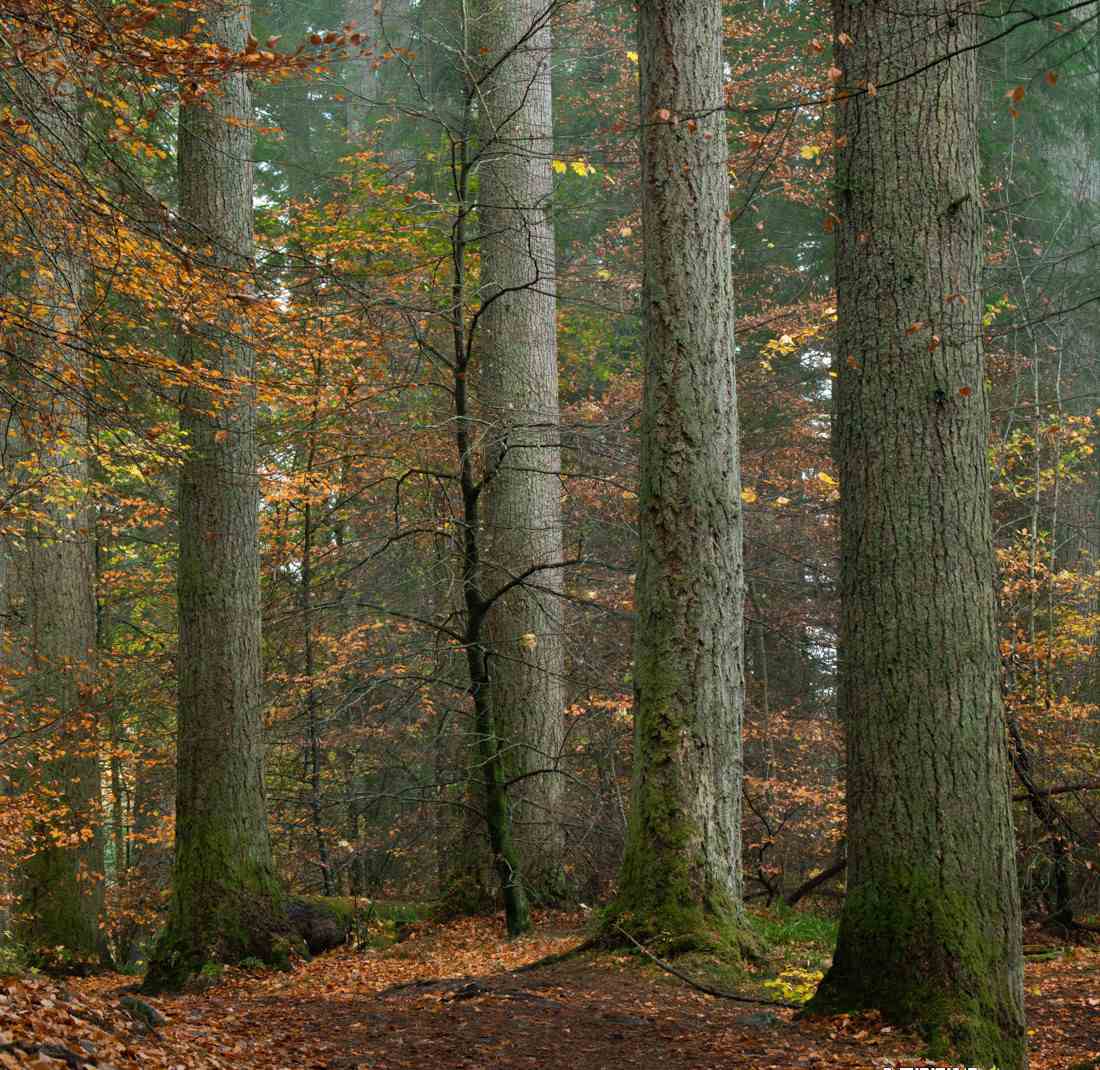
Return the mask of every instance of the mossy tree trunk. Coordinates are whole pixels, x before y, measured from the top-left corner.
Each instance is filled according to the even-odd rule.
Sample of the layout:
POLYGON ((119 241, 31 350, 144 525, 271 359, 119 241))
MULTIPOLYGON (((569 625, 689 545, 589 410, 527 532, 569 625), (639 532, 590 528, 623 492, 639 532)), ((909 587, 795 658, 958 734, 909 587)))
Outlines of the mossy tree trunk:
POLYGON ((990 421, 981 348, 980 258, 982 227, 978 170, 975 12, 929 0, 906 6, 838 0, 834 8, 842 84, 857 94, 839 106, 836 249, 838 313, 834 442, 841 480, 841 599, 839 705, 847 733, 849 881, 836 956, 812 1004, 819 1010, 879 1009, 889 1020, 918 1026, 944 1056, 950 1051, 970 1065, 1013 1070, 1026 1065, 1020 917, 994 626, 993 559, 986 452, 990 421))
MULTIPOLYGON (((89 446, 85 388, 88 364, 80 344, 81 310, 87 273, 79 228, 56 219, 57 203, 45 197, 33 208, 34 243, 41 253, 29 284, 37 305, 47 311, 36 341, 21 340, 21 350, 11 363, 11 389, 23 402, 15 406, 9 428, 20 469, 14 478, 29 481, 19 499, 30 517, 22 529, 12 575, 27 626, 24 698, 29 723, 40 727, 49 749, 36 777, 54 800, 52 812, 40 829, 39 848, 25 862, 19 875, 18 935, 51 965, 72 969, 107 959, 106 945, 99 925, 103 902, 103 848, 95 697, 96 625, 92 507, 89 494, 89 446)), ((16 101, 31 122, 39 149, 66 181, 77 183, 85 148, 78 93, 70 81, 27 69, 14 80, 16 101)))
POLYGON ((484 485, 482 584, 487 595, 534 568, 540 569, 493 603, 486 618, 490 703, 504 752, 508 795, 524 879, 536 900, 555 900, 564 894, 564 841, 561 813, 563 780, 556 770, 564 740, 562 601, 562 535, 554 229, 549 212, 552 193, 551 10, 543 0, 484 0, 472 25, 473 51, 483 75, 478 82, 480 310, 473 339, 477 360, 479 415, 483 421, 484 485))
POLYGON ((619 892, 604 918, 609 939, 618 925, 677 950, 711 946, 736 953, 753 942, 743 916, 740 825, 742 770, 741 727, 744 690, 742 655, 743 565, 729 222, 729 183, 722 89, 722 9, 717 0, 643 0, 639 7, 644 265, 643 317, 645 367, 640 492, 640 561, 636 587, 634 796, 619 892))
MULTIPOLYGON (((220 310, 220 322, 208 322, 184 335, 183 361, 215 369, 229 393, 217 394, 196 383, 185 391, 181 419, 188 447, 180 478, 178 591, 180 634, 179 664, 176 849, 169 920, 151 959, 146 989, 178 988, 206 963, 255 957, 276 965, 286 958, 289 928, 284 897, 273 865, 264 798, 263 763, 258 526, 259 495, 255 440, 254 355, 239 302, 229 300, 220 310)), ((246 76, 233 73, 222 82, 221 92, 181 106, 179 130, 180 214, 192 256, 242 294, 250 290, 253 242, 250 100, 246 76)), ((249 27, 247 13, 213 4, 203 12, 210 38, 233 52, 244 50, 249 27)))

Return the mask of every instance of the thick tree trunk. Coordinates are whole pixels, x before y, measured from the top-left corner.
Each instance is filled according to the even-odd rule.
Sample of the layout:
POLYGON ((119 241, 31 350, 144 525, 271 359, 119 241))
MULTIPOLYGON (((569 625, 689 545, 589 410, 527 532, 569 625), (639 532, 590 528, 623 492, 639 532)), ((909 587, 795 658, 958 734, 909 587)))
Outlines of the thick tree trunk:
MULTIPOLYGON (((225 308, 222 319, 185 338, 183 360, 216 369, 232 393, 221 398, 198 386, 187 389, 180 418, 189 444, 180 479, 178 593, 180 622, 176 852, 169 920, 152 959, 145 986, 150 990, 179 987, 206 963, 256 957, 276 965, 287 958, 289 928, 282 891, 273 864, 264 804, 258 529, 259 495, 255 446, 254 354, 247 340, 247 325, 234 308, 225 308)), ((224 277, 237 273, 234 289, 249 288, 253 237, 250 102, 246 76, 235 73, 224 80, 221 94, 181 107, 179 153, 180 209, 194 257, 224 277)), ((235 52, 244 49, 249 23, 238 11, 213 6, 204 11, 210 38, 235 52)))
POLYGON ((643 401, 640 506, 640 563, 636 587, 634 797, 619 893, 608 914, 608 925, 622 925, 641 937, 661 937, 673 951, 709 945, 735 953, 752 944, 743 914, 740 822, 742 771, 741 726, 744 691, 742 656, 743 565, 728 198, 729 183, 722 97, 722 10, 717 0, 643 0, 638 10, 641 85, 645 380, 643 401))
POLYGON ((890 1020, 918 1026, 940 1052, 952 1051, 969 1064, 1011 1070, 1025 1065, 1020 917, 993 615, 993 559, 986 452, 989 423, 981 345, 980 249, 982 240, 976 119, 975 13, 929 0, 900 12, 887 4, 838 1, 835 12, 839 62, 847 87, 885 86, 840 104, 836 252, 839 321, 834 439, 841 480, 841 604, 839 704, 847 732, 849 845, 848 888, 834 963, 814 1000, 815 1009, 880 1009, 890 1020), (889 87, 886 83, 927 66, 928 70, 889 87))
MULTIPOLYGON (((20 937, 55 965, 74 968, 106 957, 99 921, 103 903, 103 848, 94 692, 96 629, 91 505, 89 497, 88 423, 84 397, 86 360, 78 343, 86 272, 77 232, 60 226, 49 215, 57 206, 43 203, 35 237, 45 253, 39 275, 33 282, 35 299, 49 316, 34 352, 12 369, 17 391, 27 402, 16 409, 16 453, 39 477, 30 496, 22 499, 31 518, 24 527, 19 555, 24 618, 28 622, 25 703, 31 722, 48 726, 50 757, 38 771, 39 784, 57 800, 38 850, 22 867, 18 908, 20 937)), ((84 140, 77 93, 71 84, 43 74, 28 74, 20 87, 41 149, 63 173, 75 174, 83 164, 84 140)))
MULTIPOLYGON (((474 340, 478 357, 480 415, 484 421, 485 519, 481 581, 486 598, 516 576, 562 561, 562 539, 554 231, 548 212, 552 191, 551 35, 547 0, 487 0, 474 25, 475 52, 485 74, 478 86, 479 123, 480 315, 474 340)), ((536 899, 559 898, 563 893, 562 779, 555 771, 564 738, 564 713, 561 569, 544 568, 494 603, 487 617, 489 696, 504 754, 516 840, 524 876, 536 899)))

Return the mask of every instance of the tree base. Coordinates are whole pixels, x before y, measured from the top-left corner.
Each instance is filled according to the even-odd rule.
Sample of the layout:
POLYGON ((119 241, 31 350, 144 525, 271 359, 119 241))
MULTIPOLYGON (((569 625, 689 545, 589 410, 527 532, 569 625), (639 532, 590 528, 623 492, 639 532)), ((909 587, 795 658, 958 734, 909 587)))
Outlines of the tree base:
POLYGON ((191 925, 181 919, 178 910, 174 910, 164 931, 157 941, 141 991, 149 995, 179 992, 192 988, 205 988, 220 975, 221 967, 252 960, 274 969, 289 970, 297 959, 308 957, 306 945, 287 917, 285 899, 239 894, 222 898, 218 907, 205 912, 193 911, 191 925))
POLYGON ((699 952, 716 955, 731 963, 762 961, 766 947, 743 912, 696 904, 663 904, 656 909, 640 910, 616 899, 603 910, 598 919, 595 940, 598 946, 608 949, 632 947, 634 940, 664 958, 699 952))
POLYGON ((808 1017, 879 1011, 891 1024, 919 1031, 929 1045, 929 1057, 939 1060, 950 1058, 969 1066, 1015 1070, 1026 1066, 1026 1042, 1021 1007, 1014 1008, 1003 950, 984 936, 980 920, 966 894, 946 890, 909 872, 907 880, 866 889, 849 889, 834 961, 813 998, 800 1013, 808 1017))

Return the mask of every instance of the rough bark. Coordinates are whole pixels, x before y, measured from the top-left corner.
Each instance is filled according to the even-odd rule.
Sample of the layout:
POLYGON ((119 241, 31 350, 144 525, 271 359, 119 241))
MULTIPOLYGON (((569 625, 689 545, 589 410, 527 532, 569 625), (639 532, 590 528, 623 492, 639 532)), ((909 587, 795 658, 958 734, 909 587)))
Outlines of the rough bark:
MULTIPOLYGON (((83 390, 87 361, 77 340, 81 329, 81 303, 87 275, 78 228, 61 225, 52 215, 57 205, 43 202, 33 238, 42 252, 42 267, 32 283, 34 301, 47 312, 39 337, 17 355, 11 367, 13 392, 24 403, 15 405, 9 431, 14 434, 13 457, 38 474, 22 498, 28 518, 21 535, 16 572, 27 626, 24 701, 31 722, 48 726, 49 755, 37 773, 38 783, 57 800, 39 842, 44 845, 26 861, 19 876, 19 937, 42 954, 51 966, 78 968, 107 957, 99 922, 103 904, 103 846, 100 815, 100 776, 94 696, 96 631, 88 429, 83 390)), ((29 72, 16 83, 42 151, 63 174, 74 175, 82 165, 84 146, 77 93, 70 82, 29 72)))
MULTIPOLYGON (((182 360, 216 369, 231 392, 220 398, 198 385, 186 389, 180 419, 189 445, 179 485, 179 648, 176 850, 168 925, 157 944, 146 980, 147 991, 179 987, 208 962, 256 958, 278 965, 287 959, 289 926, 283 895, 273 864, 264 801, 258 528, 259 494, 255 443, 254 354, 247 337, 247 325, 229 301, 218 321, 184 336, 182 360)), ((223 81, 219 95, 181 106, 179 150, 180 214, 194 257, 242 292, 249 288, 253 239, 250 99, 246 76, 234 73, 223 81)), ((210 38, 233 51, 244 49, 249 24, 246 12, 211 5, 204 13, 210 38)))
POLYGON ((813 1002, 816 1010, 878 1009, 890 1020, 920 1027, 936 1052, 952 1052, 970 1065, 1011 1070, 1025 1065, 1020 916, 994 625, 993 560, 986 451, 989 423, 981 344, 980 245, 982 237, 976 116, 976 12, 928 0, 901 11, 887 4, 838 1, 834 8, 839 63, 847 87, 883 86, 875 93, 859 93, 839 106, 836 247, 838 315, 834 441, 841 482, 841 597, 839 706, 847 732, 848 888, 834 963, 813 1002), (927 72, 887 84, 927 65, 927 72))
POLYGON ((636 585, 634 796, 619 892, 605 919, 610 933, 619 924, 641 937, 658 937, 673 951, 711 945, 734 953, 753 943, 743 915, 740 822, 742 770, 741 727, 744 692, 742 653, 743 572, 728 195, 727 153, 722 105, 722 13, 718 0, 644 0, 639 7, 644 258, 643 320, 645 365, 640 492, 640 562, 636 585))
MULTIPOLYGON (((562 539, 554 233, 548 209, 552 191, 551 35, 547 0, 486 0, 473 26, 474 49, 484 72, 476 87, 479 121, 480 314, 474 338, 477 357, 478 397, 484 429, 484 512, 482 582, 487 597, 513 578, 562 560, 562 539)), ((525 879, 535 898, 559 898, 563 891, 562 779, 552 771, 559 759, 564 733, 562 570, 548 567, 492 604, 486 620, 490 703, 503 747, 515 836, 525 879)))

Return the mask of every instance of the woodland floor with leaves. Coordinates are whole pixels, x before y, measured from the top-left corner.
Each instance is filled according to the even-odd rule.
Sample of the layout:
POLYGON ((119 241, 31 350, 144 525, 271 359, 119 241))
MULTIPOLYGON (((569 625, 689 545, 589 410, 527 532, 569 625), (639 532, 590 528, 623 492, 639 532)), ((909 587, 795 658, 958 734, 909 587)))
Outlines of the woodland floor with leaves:
MULTIPOLYGON (((10 978, 0 981, 0 1067, 190 1070, 293 1070, 537 1068, 564 1070, 657 1066, 665 1070, 726 1066, 784 1070, 928 1065, 918 1040, 869 1017, 797 1021, 792 1010, 740 1004, 703 995, 632 955, 583 955, 520 973, 517 968, 574 947, 583 936, 582 917, 546 913, 532 936, 509 942, 500 919, 465 919, 444 925, 422 925, 401 943, 371 951, 340 950, 304 963, 292 973, 233 970, 203 993, 149 1001, 166 1020, 155 1027, 124 1006, 135 979, 117 974, 84 979, 10 978)), ((1064 1070, 1100 1066, 1100 949, 1050 947, 1028 961, 1026 986, 1032 1070, 1064 1070)), ((794 941, 781 945, 771 966, 741 981, 738 990, 764 998, 799 997, 799 982, 823 966, 821 943, 794 941)))

